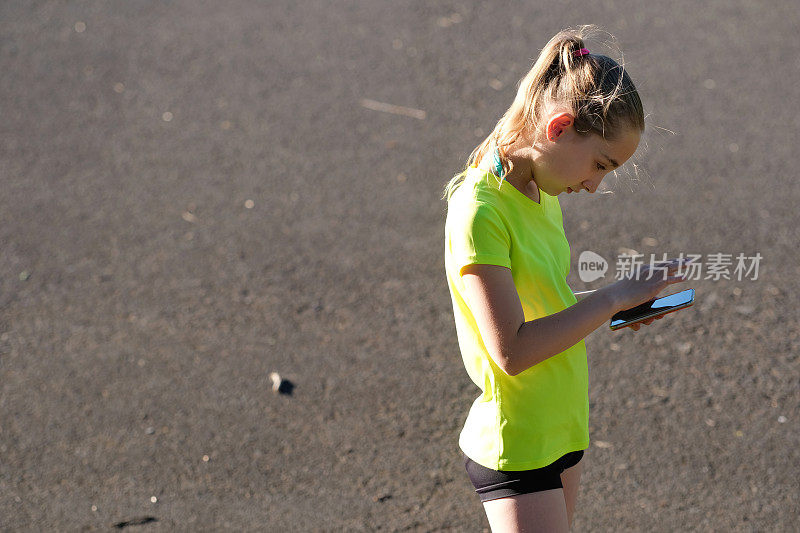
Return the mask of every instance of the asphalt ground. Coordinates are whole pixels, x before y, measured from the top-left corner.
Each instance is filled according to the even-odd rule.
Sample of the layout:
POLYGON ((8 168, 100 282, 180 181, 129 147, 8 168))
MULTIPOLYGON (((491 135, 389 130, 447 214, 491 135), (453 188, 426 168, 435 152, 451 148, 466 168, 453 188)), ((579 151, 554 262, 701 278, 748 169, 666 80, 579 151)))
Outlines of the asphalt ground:
POLYGON ((586 284, 576 275, 579 252, 591 249, 610 261, 624 251, 676 255, 761 254, 757 278, 692 280, 698 303, 637 332, 600 329, 589 336, 591 434, 573 531, 796 531, 800 504, 800 369, 797 136, 800 71, 797 6, 791 2, 636 2, 599 2, 42 2, 3 2, 0 14, 0 531, 102 531, 127 526, 136 531, 277 531, 348 530, 486 531, 489 523, 460 463, 457 436, 477 391, 462 367, 444 273, 442 188, 510 104, 518 82, 548 39, 562 27, 594 22, 615 36, 648 111, 648 130, 638 153, 601 194, 560 197, 573 257, 570 281, 576 290, 600 287, 612 277, 586 284), (295 385, 290 395, 272 392, 271 371, 295 385))

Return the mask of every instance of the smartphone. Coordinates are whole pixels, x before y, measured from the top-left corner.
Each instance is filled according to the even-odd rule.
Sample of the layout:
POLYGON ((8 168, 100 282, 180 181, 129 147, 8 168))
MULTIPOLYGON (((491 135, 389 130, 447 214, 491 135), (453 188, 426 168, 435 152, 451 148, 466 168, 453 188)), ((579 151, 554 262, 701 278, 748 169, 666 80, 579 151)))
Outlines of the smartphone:
POLYGON ((688 289, 683 291, 654 299, 632 308, 621 311, 612 316, 609 327, 613 330, 619 329, 650 318, 660 316, 693 305, 695 293, 694 289, 688 289))

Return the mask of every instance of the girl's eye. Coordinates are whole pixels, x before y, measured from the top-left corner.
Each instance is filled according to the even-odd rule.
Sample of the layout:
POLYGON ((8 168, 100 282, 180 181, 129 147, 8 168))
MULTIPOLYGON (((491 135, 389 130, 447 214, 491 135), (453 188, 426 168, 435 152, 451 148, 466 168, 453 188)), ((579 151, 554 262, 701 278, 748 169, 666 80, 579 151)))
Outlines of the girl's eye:
POLYGON ((597 168, 600 170, 606 170, 605 166, 600 163, 597 163, 597 168))

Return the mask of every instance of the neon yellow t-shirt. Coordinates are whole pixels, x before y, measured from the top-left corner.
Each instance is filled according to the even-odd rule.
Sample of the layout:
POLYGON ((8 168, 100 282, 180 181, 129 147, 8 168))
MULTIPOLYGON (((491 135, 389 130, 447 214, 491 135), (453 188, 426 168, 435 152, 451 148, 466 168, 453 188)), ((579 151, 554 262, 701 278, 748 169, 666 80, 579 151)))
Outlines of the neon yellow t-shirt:
POLYGON ((487 352, 472 312, 465 301, 461 269, 468 264, 491 264, 510 268, 527 321, 553 314, 574 304, 576 299, 566 281, 570 265, 570 251, 563 227, 561 209, 557 198, 539 190, 540 203, 535 202, 505 181, 499 186, 499 179, 488 171, 471 167, 467 171, 464 181, 450 197, 445 228, 445 268, 453 306, 459 345, 467 372, 482 393, 473 403, 459 438, 459 447, 474 461, 493 470, 524 470, 544 467, 569 452, 586 449, 589 443, 588 426, 588 367, 584 340, 515 376, 509 376, 498 367, 487 352))

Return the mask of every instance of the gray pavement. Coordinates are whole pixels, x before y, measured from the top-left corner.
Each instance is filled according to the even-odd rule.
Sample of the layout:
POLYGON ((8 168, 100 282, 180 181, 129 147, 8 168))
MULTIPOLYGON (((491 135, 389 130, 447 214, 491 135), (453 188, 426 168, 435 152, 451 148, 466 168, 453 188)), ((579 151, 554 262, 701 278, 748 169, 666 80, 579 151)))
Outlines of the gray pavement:
POLYGON ((648 111, 646 143, 605 195, 572 195, 561 202, 574 259, 569 281, 579 290, 599 287, 577 277, 577 256, 586 249, 611 259, 622 252, 762 255, 758 279, 698 280, 696 305, 635 333, 600 329, 588 337, 592 444, 588 450, 573 531, 791 531, 797 528, 800 394, 797 224, 800 63, 797 7, 793 2, 606 2, 141 2, 3 2, 0 11, 0 531, 103 531, 120 524, 137 531, 486 531, 489 525, 461 465, 456 438, 477 391, 461 364, 443 265, 444 185, 511 102, 516 86, 543 45, 561 27, 592 22, 615 34, 648 111), (269 374, 276 371, 296 386, 290 396, 272 392, 269 374), (419 111, 387 112, 364 99, 419 111))

